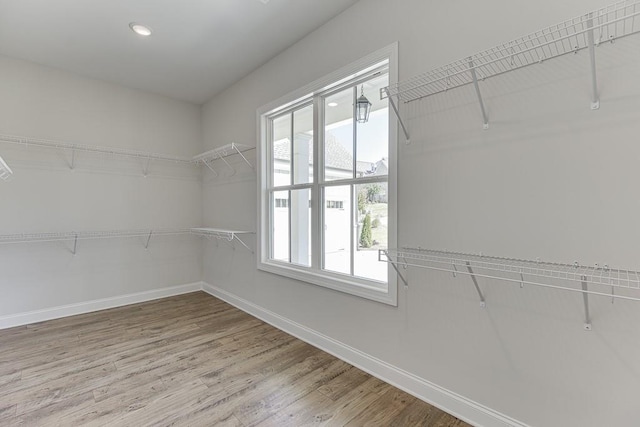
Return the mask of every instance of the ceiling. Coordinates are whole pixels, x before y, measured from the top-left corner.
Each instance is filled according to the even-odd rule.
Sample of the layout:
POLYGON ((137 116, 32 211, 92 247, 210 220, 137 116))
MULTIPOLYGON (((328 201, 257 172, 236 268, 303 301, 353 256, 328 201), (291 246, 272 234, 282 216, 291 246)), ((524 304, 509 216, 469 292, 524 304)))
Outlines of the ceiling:
POLYGON ((27 60, 91 77, 200 104, 205 102, 358 1, 355 0, 33 0, 0 0, 0 54, 27 60), (129 30, 129 22, 137 22, 152 28, 153 34, 145 39, 129 30))

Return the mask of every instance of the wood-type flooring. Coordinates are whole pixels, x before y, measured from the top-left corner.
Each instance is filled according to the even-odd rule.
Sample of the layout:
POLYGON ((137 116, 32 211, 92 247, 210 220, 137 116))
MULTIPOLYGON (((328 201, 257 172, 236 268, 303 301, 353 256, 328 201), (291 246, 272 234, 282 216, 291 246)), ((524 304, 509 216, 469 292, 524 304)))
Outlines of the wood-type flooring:
POLYGON ((343 426, 418 426, 461 427, 467 424, 390 385, 203 292, 197 292, 145 303, 44 322, 0 331, 0 425, 49 426, 303 426, 310 425, 343 426))

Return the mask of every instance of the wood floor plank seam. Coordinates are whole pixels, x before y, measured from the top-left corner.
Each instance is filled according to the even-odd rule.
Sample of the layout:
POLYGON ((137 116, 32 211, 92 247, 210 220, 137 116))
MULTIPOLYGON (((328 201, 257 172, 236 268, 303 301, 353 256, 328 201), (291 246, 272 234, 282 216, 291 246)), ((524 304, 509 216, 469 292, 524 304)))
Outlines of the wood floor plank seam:
POLYGON ((465 423, 298 339, 291 336, 204 292, 196 292, 102 311, 0 330, 0 425, 129 426, 207 426, 252 427, 317 425, 322 426, 359 426, 363 425, 465 427, 465 423))

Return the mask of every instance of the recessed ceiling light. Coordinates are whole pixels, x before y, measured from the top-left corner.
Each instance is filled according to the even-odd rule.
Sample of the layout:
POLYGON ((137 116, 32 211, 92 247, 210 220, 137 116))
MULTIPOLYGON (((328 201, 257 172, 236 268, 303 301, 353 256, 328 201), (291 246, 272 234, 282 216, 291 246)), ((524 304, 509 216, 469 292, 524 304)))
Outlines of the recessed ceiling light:
POLYGON ((129 25, 132 31, 141 36, 146 36, 144 37, 151 35, 151 30, 149 27, 133 22, 132 21, 129 25))
POLYGON ((327 104, 330 107, 334 107, 338 106, 338 103, 334 102, 331 102, 327 104))

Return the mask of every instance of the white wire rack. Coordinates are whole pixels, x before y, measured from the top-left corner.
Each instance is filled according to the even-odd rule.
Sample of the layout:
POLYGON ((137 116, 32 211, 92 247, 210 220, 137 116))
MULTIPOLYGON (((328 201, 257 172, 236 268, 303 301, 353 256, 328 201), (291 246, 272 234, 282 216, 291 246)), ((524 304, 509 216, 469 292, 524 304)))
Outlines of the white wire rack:
POLYGON ((486 128, 488 121, 479 88, 478 81, 567 54, 589 49, 590 53, 593 90, 592 109, 598 109, 599 103, 595 73, 595 57, 594 48, 640 31, 640 0, 625 0, 549 27, 478 53, 381 89, 381 99, 389 98, 408 139, 408 134, 392 98, 405 102, 410 102, 465 85, 474 84, 478 95, 486 128))
POLYGON ((252 253, 255 252, 242 240, 241 235, 252 234, 256 232, 248 231, 233 230, 223 229, 202 227, 200 228, 192 228, 191 231, 192 233, 202 237, 210 238, 214 238, 224 240, 228 242, 232 242, 236 240, 243 246, 252 253))
POLYGON ((608 265, 584 266, 576 262, 572 264, 555 263, 489 256, 415 248, 379 250, 379 261, 391 263, 405 285, 409 283, 401 271, 409 266, 448 272, 455 276, 459 274, 471 276, 483 307, 485 303, 484 296, 475 278, 480 277, 499 280, 520 284, 520 286, 531 285, 582 293, 584 297, 585 311, 585 329, 590 329, 590 325, 587 294, 640 301, 640 272, 635 271, 610 268, 608 265), (626 290, 624 294, 615 292, 617 288, 626 290), (596 285, 590 289, 589 285, 596 285))
POLYGON ((242 144, 231 143, 198 155, 192 158, 195 163, 200 163, 206 166, 217 176, 220 174, 213 168, 212 163, 217 160, 221 160, 231 169, 232 173, 236 172, 234 167, 225 158, 236 154, 239 155, 248 166, 253 169, 253 165, 248 160, 243 153, 256 148, 254 147, 242 144))
POLYGON ((150 161, 160 161, 171 162, 181 164, 189 164, 194 165, 197 163, 192 159, 149 152, 124 149, 85 145, 73 143, 51 140, 26 137, 22 136, 0 135, 0 142, 19 145, 27 148, 32 147, 63 150, 71 153, 70 169, 74 169, 75 165, 75 153, 80 152, 99 154, 139 159, 145 162, 143 169, 144 175, 147 175, 150 161))
POLYGON ((157 236, 162 236, 186 234, 190 234, 190 229, 138 229, 134 230, 116 230, 94 231, 84 231, 78 232, 72 231, 66 232, 44 233, 32 233, 6 234, 0 235, 0 244, 30 243, 33 242, 48 242, 69 241, 73 242, 73 248, 72 253, 76 255, 77 244, 78 240, 121 238, 131 238, 140 237, 145 239, 145 248, 148 248, 151 238, 157 236))
POLYGON ((0 155, 0 179, 4 180, 6 181, 13 173, 11 169, 7 164, 2 158, 0 155))

